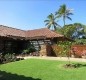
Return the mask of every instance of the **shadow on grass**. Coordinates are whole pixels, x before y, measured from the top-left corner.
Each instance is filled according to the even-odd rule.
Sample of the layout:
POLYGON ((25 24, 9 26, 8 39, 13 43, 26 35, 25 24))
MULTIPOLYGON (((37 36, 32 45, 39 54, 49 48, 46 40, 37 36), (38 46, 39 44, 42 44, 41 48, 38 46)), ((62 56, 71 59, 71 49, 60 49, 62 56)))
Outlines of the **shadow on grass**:
POLYGON ((67 64, 63 66, 66 68, 75 68, 86 67, 86 64, 76 63, 70 63, 72 64, 67 64))
POLYGON ((75 66, 79 68, 80 67, 86 67, 86 64, 76 63, 77 64, 72 64, 75 66))
POLYGON ((0 80, 42 80, 38 78, 35 78, 37 79, 30 77, 26 77, 22 75, 20 75, 8 73, 4 71, 0 71, 0 80))

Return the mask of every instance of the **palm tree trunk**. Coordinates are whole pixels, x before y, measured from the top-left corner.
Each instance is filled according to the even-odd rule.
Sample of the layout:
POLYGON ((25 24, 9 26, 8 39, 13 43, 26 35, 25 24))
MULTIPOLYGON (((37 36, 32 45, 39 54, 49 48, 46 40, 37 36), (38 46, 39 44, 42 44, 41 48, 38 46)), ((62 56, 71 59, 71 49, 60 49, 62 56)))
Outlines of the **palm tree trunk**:
POLYGON ((56 26, 54 24, 54 29, 56 32, 56 26))
POLYGON ((63 16, 63 21, 65 27, 65 16, 63 16))

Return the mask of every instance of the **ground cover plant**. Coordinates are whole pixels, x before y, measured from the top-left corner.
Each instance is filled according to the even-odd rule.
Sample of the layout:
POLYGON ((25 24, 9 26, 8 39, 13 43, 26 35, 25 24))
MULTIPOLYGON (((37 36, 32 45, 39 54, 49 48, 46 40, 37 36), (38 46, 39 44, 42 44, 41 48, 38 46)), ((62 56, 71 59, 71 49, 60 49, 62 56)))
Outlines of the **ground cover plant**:
POLYGON ((15 54, 16 53, 10 54, 11 53, 4 54, 0 53, 0 64, 4 64, 17 61, 22 60, 24 60, 24 58, 17 58, 15 54))
MULTIPOLYGON (((62 79, 67 80, 85 80, 86 78, 86 70, 85 72, 86 68, 86 64, 85 66, 86 63, 79 63, 79 67, 77 68, 70 68, 72 69, 68 68, 66 68, 63 66, 69 62, 59 61, 53 60, 49 60, 33 59, 28 59, 26 60, 25 60, 14 62, 9 63, 0 65, 0 80, 64 80, 62 79)), ((76 63, 75 63, 73 64, 78 64, 76 63)))

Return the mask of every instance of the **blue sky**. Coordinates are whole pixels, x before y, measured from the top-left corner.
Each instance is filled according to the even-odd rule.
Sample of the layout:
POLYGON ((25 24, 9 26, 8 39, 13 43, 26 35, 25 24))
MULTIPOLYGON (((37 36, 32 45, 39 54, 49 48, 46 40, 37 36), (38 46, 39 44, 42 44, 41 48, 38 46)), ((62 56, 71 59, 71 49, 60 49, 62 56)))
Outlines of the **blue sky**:
MULTIPOLYGON (((66 20, 66 24, 74 23, 75 22, 79 22, 85 24, 86 24, 86 0, 0 0, 0 23, 1 25, 5 25, 7 26, 16 28, 26 30, 32 29, 36 29, 45 27, 45 25, 44 20, 48 18, 47 17, 50 13, 54 13, 55 12, 59 9, 60 5, 65 4, 68 6, 66 7, 73 9, 73 11, 74 15, 72 17, 71 15, 72 21, 66 20)), ((63 24, 62 20, 59 20, 58 24, 63 25, 63 24)))

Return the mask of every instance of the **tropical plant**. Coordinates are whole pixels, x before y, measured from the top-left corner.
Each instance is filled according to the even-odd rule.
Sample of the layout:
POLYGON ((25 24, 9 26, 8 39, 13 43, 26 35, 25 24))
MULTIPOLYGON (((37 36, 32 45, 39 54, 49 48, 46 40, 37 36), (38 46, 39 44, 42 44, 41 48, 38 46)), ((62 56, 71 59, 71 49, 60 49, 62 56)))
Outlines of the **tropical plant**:
POLYGON ((65 25, 65 26, 61 28, 61 32, 65 37, 72 38, 74 31, 75 33, 76 28, 71 24, 69 25, 65 25))
POLYGON ((6 54, 5 54, 3 58, 4 58, 3 64, 4 63, 6 63, 16 61, 17 57, 16 59, 15 53, 12 54, 8 53, 6 54))
POLYGON ((84 26, 84 37, 86 40, 86 25, 82 25, 84 26))
POLYGON ((44 25, 48 26, 46 27, 50 29, 51 27, 54 28, 55 31, 57 28, 57 26, 61 27, 59 26, 61 25, 57 24, 56 19, 54 15, 54 14, 51 13, 47 18, 49 18, 43 22, 47 23, 44 25))
POLYGON ((84 29, 84 25, 80 23, 75 23, 73 24, 75 28, 75 33, 74 31, 73 37, 74 39, 79 38, 83 38, 85 36, 84 29))
POLYGON ((66 18, 70 20, 73 20, 68 16, 73 15, 72 10, 73 9, 68 9, 66 5, 64 4, 62 5, 61 5, 59 9, 56 13, 57 17, 58 18, 62 17, 63 19, 64 25, 65 27, 65 22, 66 18))
POLYGON ((26 49, 24 50, 23 51, 24 55, 25 54, 29 53, 29 51, 30 50, 26 49))
POLYGON ((72 24, 66 25, 60 29, 60 32, 66 37, 74 39, 83 38, 85 38, 86 34, 85 36, 86 33, 85 32, 84 25, 80 23, 76 23, 72 24))
POLYGON ((85 45, 86 45, 86 39, 75 39, 75 42, 73 44, 85 45))
POLYGON ((59 41, 57 44, 58 46, 62 48, 60 52, 59 50, 59 54, 61 54, 63 56, 67 56, 68 58, 68 64, 70 64, 70 51, 72 43, 73 42, 67 41, 63 41, 65 42, 59 41))

